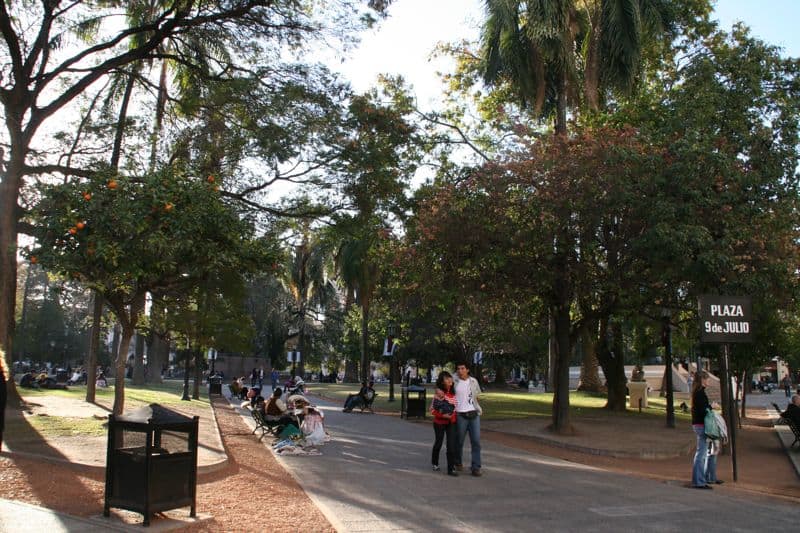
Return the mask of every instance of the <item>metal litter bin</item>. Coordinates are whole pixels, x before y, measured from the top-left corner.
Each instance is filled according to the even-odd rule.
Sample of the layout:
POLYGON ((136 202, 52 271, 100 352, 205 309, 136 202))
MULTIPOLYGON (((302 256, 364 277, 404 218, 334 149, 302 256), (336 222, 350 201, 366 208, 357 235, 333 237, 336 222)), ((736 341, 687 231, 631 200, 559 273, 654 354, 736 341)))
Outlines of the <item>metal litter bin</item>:
POLYGON ((104 514, 108 518, 111 506, 140 513, 144 516, 143 525, 149 526, 151 516, 155 513, 190 505, 190 517, 196 517, 196 489, 199 416, 189 417, 156 404, 151 404, 125 415, 117 416, 109 415, 104 514))
POLYGON ((209 395, 215 394, 218 395, 222 395, 222 378, 216 376, 209 379, 209 395))
POLYGON ((425 387, 419 386, 410 386, 406 387, 402 387, 401 396, 401 418, 407 419, 411 417, 426 418, 426 391, 425 387))

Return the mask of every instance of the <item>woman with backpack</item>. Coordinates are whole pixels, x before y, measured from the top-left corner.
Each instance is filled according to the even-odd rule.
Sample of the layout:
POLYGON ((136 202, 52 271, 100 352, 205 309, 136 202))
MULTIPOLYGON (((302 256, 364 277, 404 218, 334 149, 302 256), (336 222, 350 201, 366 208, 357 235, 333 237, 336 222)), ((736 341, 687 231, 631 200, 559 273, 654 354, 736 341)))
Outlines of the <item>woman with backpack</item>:
POLYGON ((446 437, 447 474, 451 476, 457 476, 455 469, 455 454, 457 443, 457 429, 456 400, 453 377, 448 371, 442 371, 437 377, 435 394, 431 406, 431 412, 434 418, 433 422, 435 434, 435 440, 432 451, 432 466, 434 471, 439 471, 439 456, 443 441, 446 437))
POLYGON ((698 371, 695 376, 692 389, 692 426, 697 438, 697 446, 692 469, 692 488, 711 490, 711 483, 719 484, 723 482, 716 479, 716 455, 709 455, 708 438, 705 431, 705 418, 708 410, 713 408, 706 394, 706 389, 709 379, 709 374, 705 371, 698 371))

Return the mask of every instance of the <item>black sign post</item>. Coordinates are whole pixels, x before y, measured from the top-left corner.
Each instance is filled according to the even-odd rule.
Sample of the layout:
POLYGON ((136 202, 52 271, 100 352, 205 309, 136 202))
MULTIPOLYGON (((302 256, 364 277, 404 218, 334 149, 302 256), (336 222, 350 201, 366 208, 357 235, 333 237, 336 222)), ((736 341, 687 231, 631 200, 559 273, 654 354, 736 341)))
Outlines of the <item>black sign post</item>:
POLYGON ((727 397, 727 422, 731 452, 733 476, 734 481, 738 480, 736 441, 735 406, 730 376, 729 343, 752 343, 752 302, 750 297, 721 296, 717 295, 701 295, 699 299, 700 333, 700 342, 706 344, 723 344, 723 358, 721 362, 721 385, 727 397))

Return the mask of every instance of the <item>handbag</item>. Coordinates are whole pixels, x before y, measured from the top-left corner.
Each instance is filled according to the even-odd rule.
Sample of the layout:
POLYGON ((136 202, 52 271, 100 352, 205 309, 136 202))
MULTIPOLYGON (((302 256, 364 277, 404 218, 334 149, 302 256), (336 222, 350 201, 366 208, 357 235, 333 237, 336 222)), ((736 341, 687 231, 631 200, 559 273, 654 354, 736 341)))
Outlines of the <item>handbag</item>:
POLYGON ((709 408, 706 412, 704 419, 704 430, 706 437, 713 440, 717 440, 722 438, 722 433, 713 410, 709 408))

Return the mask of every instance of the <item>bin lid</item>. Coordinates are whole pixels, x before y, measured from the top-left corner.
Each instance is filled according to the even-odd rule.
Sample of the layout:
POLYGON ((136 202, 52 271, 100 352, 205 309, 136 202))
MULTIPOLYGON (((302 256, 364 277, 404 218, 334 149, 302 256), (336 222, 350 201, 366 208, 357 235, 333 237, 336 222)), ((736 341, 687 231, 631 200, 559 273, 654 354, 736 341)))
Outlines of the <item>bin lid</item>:
POLYGON ((408 392, 422 392, 426 390, 424 387, 420 386, 412 385, 414 386, 410 386, 407 388, 408 392))
POLYGON ((187 416, 156 403, 152 403, 148 405, 119 416, 115 417, 116 421, 130 423, 162 425, 193 424, 193 418, 187 416))

